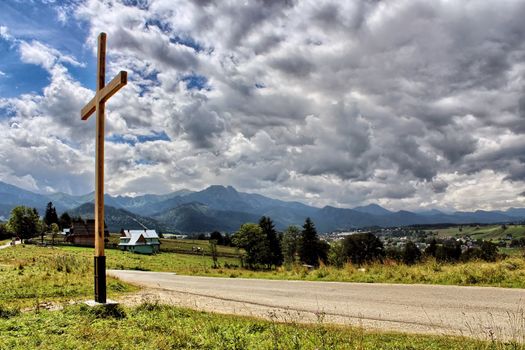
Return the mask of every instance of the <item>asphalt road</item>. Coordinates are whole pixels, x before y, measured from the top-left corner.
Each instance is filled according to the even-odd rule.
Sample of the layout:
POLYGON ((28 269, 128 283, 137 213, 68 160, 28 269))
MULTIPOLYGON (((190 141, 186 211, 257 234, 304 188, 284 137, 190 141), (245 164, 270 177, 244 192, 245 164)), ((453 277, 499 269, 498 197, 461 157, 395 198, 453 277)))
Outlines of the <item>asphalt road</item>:
MULTIPOLYGON (((4 249, 8 248, 12 246, 11 242, 8 243, 3 245, 0 245, 0 249, 4 249)), ((21 244, 21 241, 20 240, 16 240, 14 244, 16 245, 21 244)))
POLYGON ((147 287, 140 295, 122 301, 128 304, 146 299, 154 299, 159 301, 203 310, 263 317, 285 322, 324 322, 351 325, 361 325, 366 328, 421 333, 456 334, 479 338, 514 339, 525 343, 525 290, 503 288, 418 285, 376 284, 328 282, 288 281, 252 279, 181 276, 172 273, 109 270, 108 274, 127 282, 147 287))

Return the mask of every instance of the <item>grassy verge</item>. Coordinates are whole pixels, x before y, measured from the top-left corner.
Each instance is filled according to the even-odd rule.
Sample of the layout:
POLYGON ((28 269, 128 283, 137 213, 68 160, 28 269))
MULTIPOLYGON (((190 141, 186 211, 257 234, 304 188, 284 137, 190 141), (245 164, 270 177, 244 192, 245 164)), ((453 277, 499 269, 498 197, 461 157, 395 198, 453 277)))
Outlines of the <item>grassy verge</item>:
MULTIPOLYGON (((66 250, 17 245, 0 251, 0 306, 5 305, 20 307, 29 307, 38 305, 42 301, 65 301, 92 297, 93 291, 93 277, 92 260, 86 256, 69 253, 66 250)), ((108 278, 108 293, 110 297, 120 293, 137 290, 137 288, 121 282, 112 278, 108 278)))
POLYGON ((69 306, 62 311, 51 312, 47 311, 29 313, 0 317, 0 349, 180 349, 371 349, 459 349, 463 350, 504 349, 524 349, 523 345, 510 343, 484 342, 466 338, 445 336, 412 335, 382 332, 370 332, 356 327, 337 327, 320 324, 310 325, 302 325, 292 322, 280 323, 249 318, 205 313, 151 303, 145 303, 135 308, 116 308, 113 312, 81 305, 69 306))
MULTIPOLYGON (((189 274, 205 274, 210 272, 212 264, 212 259, 208 256, 193 254, 163 253, 152 255, 146 255, 138 254, 112 249, 106 251, 108 269, 126 269, 150 271, 158 271, 175 272, 189 274)), ((75 255, 87 258, 92 257, 94 248, 72 247, 65 246, 56 248, 75 255)), ((219 257, 218 261, 221 266, 239 265, 239 258, 219 257)), ((31 249, 42 249, 37 247, 31 247, 31 249)))
MULTIPOLYGON (((377 264, 372 264, 359 268, 350 264, 342 268, 323 266, 317 269, 311 270, 301 266, 282 267, 275 270, 265 271, 254 271, 240 268, 238 259, 232 258, 219 258, 220 268, 212 269, 211 257, 181 254, 163 253, 152 256, 141 255, 111 250, 108 254, 108 268, 174 272, 181 274, 205 276, 224 277, 257 278, 293 280, 331 281, 376 283, 435 284, 473 286, 488 286, 518 288, 525 288, 525 259, 520 256, 511 257, 497 262, 487 262, 477 261, 453 264, 439 263, 433 260, 411 266, 399 263, 377 264)), ((91 251, 84 248, 63 248, 67 250, 86 253, 91 251)))
MULTIPOLYGON (((0 349, 463 349, 525 349, 522 345, 477 341, 472 339, 444 336, 411 335, 385 332, 371 332, 355 327, 337 327, 320 324, 308 325, 297 324, 300 320, 288 319, 283 323, 233 316, 205 313, 148 302, 134 308, 117 308, 109 312, 99 308, 89 308, 83 304, 69 305, 67 301, 88 298, 92 293, 92 249, 82 248, 47 248, 32 246, 17 246, 0 251, 0 338, 0 349), (64 310, 52 311, 37 308, 33 311, 20 313, 20 307, 34 306, 43 301, 62 301, 65 306, 64 310)), ((155 256, 144 256, 112 250, 108 252, 108 266, 119 264, 124 268, 178 269, 184 272, 206 275, 224 275, 217 269, 211 269, 210 258, 177 254, 162 254, 155 256)), ((293 278, 299 276, 304 279, 325 279, 331 275, 320 275, 322 268, 316 271, 304 271, 305 276, 293 271, 257 272, 229 269, 238 273, 249 273, 251 277, 293 278)), ((109 278, 108 283, 110 297, 122 292, 133 291, 134 287, 109 278)))
MULTIPOLYGON (((323 266, 317 269, 311 270, 301 266, 282 267, 276 270, 264 271, 252 271, 238 267, 239 261, 234 258, 219 258, 220 268, 214 269, 210 257, 190 254, 166 253, 148 256, 113 250, 107 250, 107 265, 109 269, 128 269, 137 270, 175 272, 179 274, 221 277, 259 278, 289 280, 332 281, 376 283, 433 284, 472 286, 488 286, 518 288, 525 288, 525 259, 521 257, 512 257, 493 263, 477 261, 453 264, 447 264, 429 261, 411 266, 397 263, 373 264, 359 268, 350 264, 342 268, 323 266)), ((6 269, 14 280, 22 280, 25 275, 28 281, 32 278, 30 271, 24 271, 27 264, 31 265, 37 256, 38 271, 43 271, 47 274, 56 274, 64 287, 64 293, 78 285, 89 282, 83 293, 90 294, 92 257, 93 249, 75 247, 45 248, 33 246, 16 246, 0 252, 0 268, 6 269), (59 271, 73 264, 77 270, 75 274, 59 271), (9 262, 10 268, 1 267, 5 261, 9 262), (46 265, 46 270, 42 270, 42 265, 46 265)), ((7 277, 2 277, 5 282, 7 277)))

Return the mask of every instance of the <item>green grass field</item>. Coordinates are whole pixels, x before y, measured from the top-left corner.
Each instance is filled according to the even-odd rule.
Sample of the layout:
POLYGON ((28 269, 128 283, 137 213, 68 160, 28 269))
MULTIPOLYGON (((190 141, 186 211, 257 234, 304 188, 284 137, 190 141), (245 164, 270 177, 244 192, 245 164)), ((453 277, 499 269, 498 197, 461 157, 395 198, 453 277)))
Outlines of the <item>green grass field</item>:
MULTIPOLYGON (((42 301, 65 301, 92 298, 93 290, 92 284, 93 278, 92 259, 83 254, 73 254, 65 250, 18 245, 18 246, 0 250, 0 304, 21 307, 31 307, 36 306, 42 301)), ((112 297, 124 292, 136 291, 137 288, 108 277, 108 295, 112 297)))
POLYGON ((510 234, 514 238, 518 238, 525 237, 525 225, 508 225, 506 229, 503 229, 501 225, 474 226, 464 225, 462 226, 455 226, 443 229, 429 230, 437 234, 437 236, 442 238, 451 236, 454 237, 469 235, 474 239, 478 239, 498 241, 510 234))
POLYGON ((63 311, 47 311, 5 314, 0 319, 0 349, 142 349, 218 349, 222 350, 269 349, 367 349, 371 350, 402 349, 492 350, 507 349, 521 350, 525 348, 522 344, 481 341, 460 337, 399 334, 401 333, 367 331, 357 327, 339 327, 321 324, 303 325, 293 321, 284 322, 266 321, 250 318, 206 313, 148 302, 133 308, 118 308, 109 312, 99 308, 92 308, 82 305, 67 306, 63 311))
MULTIPOLYGON (((166 252, 179 253, 197 255, 210 255, 210 246, 208 240, 198 240, 164 239, 161 238, 161 251, 166 252), (200 250, 195 249, 200 247, 200 250)), ((239 256, 239 250, 233 247, 219 245, 217 248, 218 256, 234 258, 239 256)), ((109 238, 109 245, 115 247, 118 245, 120 238, 120 234, 111 234, 109 238)), ((55 238, 55 244, 64 244, 64 236, 60 235, 55 238)), ((49 235, 44 237, 44 242, 49 245, 51 245, 53 240, 51 236, 49 235)), ((40 238, 35 238, 35 242, 40 242, 40 238)))
MULTIPOLYGON (((150 271, 170 271, 187 274, 200 273, 205 273, 211 269, 212 263, 211 257, 204 255, 194 254, 162 253, 154 255, 144 255, 131 253, 113 249, 107 249, 106 252, 108 269, 126 269, 150 271)), ((92 257, 94 248, 74 247, 63 246, 55 248, 81 256, 88 258, 92 257)), ((220 265, 229 264, 239 265, 239 258, 219 257, 218 261, 220 265)))
MULTIPOLYGON (((396 333, 367 331, 356 327, 338 327, 320 324, 302 325, 292 316, 284 320, 267 321, 244 317, 230 316, 193 311, 176 307, 159 305, 153 300, 131 308, 117 308, 113 313, 79 304, 69 305, 70 300, 81 301, 92 297, 92 249, 68 247, 54 248, 22 245, 0 250, 0 349, 360 349, 525 349, 523 345, 515 343, 484 342, 471 339, 445 336, 409 335, 396 333), (63 304, 64 310, 50 311, 35 306, 49 301, 63 304), (20 312, 20 308, 31 307, 31 311, 20 312)), ((211 259, 207 257, 168 253, 151 256, 137 255, 116 250, 107 250, 108 267, 152 269, 163 271, 174 269, 182 272, 209 275, 225 275, 218 269, 211 269, 211 259)), ((300 278, 304 279, 331 280, 345 276, 366 276, 367 272, 340 270, 338 276, 327 268, 312 271, 292 272, 283 270, 274 272, 256 272, 248 277, 300 278)), ((471 270, 500 269, 507 271, 523 271, 524 260, 509 260, 501 263, 506 265, 470 265, 471 270)), ((132 292, 137 288, 109 278, 108 284, 109 297, 117 298, 121 293, 132 292)), ((386 270, 405 279, 410 275, 386 266, 386 270)), ((423 275, 433 275, 444 267, 434 266, 431 270, 419 272, 423 275)), ((250 273, 244 270, 230 270, 239 273, 250 273)), ((379 277, 379 272, 373 272, 370 276, 379 277)), ((380 266, 369 266, 371 272, 380 266)))
MULTIPOLYGON (((210 255, 210 246, 208 240, 191 240, 169 239, 161 239, 161 250, 168 252, 172 252, 192 254, 199 254, 210 255), (197 247, 201 248, 200 252, 196 252, 192 249, 197 247)), ((235 257, 239 256, 239 250, 233 247, 223 246, 217 245, 217 251, 219 256, 228 257, 235 257)))
MULTIPOLYGON (((239 267, 239 260, 235 258, 219 258, 219 268, 212 268, 212 259, 208 256, 172 253, 162 253, 155 255, 140 255, 108 248, 106 252, 107 258, 107 268, 112 269, 125 269, 153 271, 175 272, 179 274, 204 276, 278 279, 286 280, 334 281, 376 283, 398 283, 409 284, 418 283, 427 284, 491 286, 517 288, 525 288, 525 259, 521 256, 510 257, 496 262, 487 262, 475 261, 455 264, 441 263, 432 260, 411 266, 399 263, 389 262, 385 264, 372 264, 365 266, 361 269, 350 264, 342 268, 326 266, 311 270, 301 266, 282 267, 274 270, 253 271, 239 267)), ((63 247, 49 248, 26 245, 14 247, 0 252, 0 265, 4 260, 17 259, 33 256, 66 256, 70 259, 76 259, 84 264, 83 271, 88 279, 91 271, 93 248, 63 247)))

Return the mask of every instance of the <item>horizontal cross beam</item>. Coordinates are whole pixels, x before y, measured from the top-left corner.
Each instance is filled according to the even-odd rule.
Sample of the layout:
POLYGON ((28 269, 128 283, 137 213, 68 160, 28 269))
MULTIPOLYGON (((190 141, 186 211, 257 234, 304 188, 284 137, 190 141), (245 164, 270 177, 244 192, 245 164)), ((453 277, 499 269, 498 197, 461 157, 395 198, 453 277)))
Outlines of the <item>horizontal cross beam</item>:
POLYGON ((96 111, 97 98, 100 103, 104 103, 120 89, 127 84, 127 71, 122 71, 114 78, 101 90, 97 92, 96 96, 92 99, 82 108, 81 113, 81 119, 86 120, 96 111))

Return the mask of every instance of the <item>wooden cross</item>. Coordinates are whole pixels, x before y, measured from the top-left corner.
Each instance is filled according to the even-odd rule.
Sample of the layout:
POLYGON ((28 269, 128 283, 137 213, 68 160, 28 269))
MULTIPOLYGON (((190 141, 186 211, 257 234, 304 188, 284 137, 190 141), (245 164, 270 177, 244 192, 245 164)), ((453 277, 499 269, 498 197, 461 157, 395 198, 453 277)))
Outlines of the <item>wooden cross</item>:
POLYGON ((97 85, 95 97, 84 106, 81 111, 81 119, 86 120, 96 111, 96 154, 95 205, 94 209, 95 225, 95 277, 95 302, 102 303, 106 303, 106 276, 104 246, 104 148, 105 126, 105 104, 112 95, 127 84, 127 71, 122 71, 105 86, 106 33, 101 33, 98 37, 97 81, 97 85))

